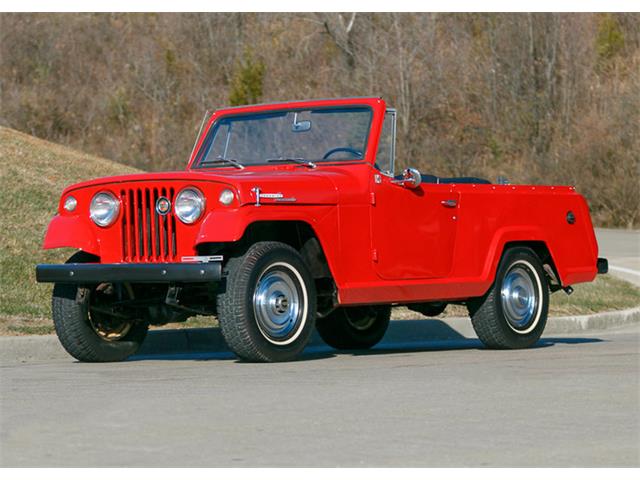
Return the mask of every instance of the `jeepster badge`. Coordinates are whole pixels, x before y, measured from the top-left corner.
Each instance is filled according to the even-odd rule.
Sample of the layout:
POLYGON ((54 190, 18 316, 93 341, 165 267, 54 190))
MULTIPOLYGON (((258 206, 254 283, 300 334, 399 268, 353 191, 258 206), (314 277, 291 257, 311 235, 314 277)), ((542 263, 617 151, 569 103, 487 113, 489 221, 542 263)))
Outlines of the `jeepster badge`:
POLYGON ((156 202, 156 212, 160 215, 166 215, 170 212, 171 208, 171 202, 165 197, 159 197, 157 201, 156 202))

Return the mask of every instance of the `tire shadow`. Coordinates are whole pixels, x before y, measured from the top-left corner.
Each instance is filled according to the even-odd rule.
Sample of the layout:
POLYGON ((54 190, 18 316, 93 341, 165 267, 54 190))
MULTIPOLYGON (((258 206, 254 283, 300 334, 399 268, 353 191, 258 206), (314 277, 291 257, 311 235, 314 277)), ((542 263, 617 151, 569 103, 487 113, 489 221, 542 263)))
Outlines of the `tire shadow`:
MULTIPOLYGON (((297 361, 306 361, 321 360, 343 355, 354 355, 358 356, 458 350, 488 350, 469 330, 460 319, 453 319, 457 329, 452 327, 452 322, 438 319, 419 319, 415 320, 395 320, 391 322, 388 330, 380 344, 369 350, 335 350, 324 343, 315 331, 309 344, 297 361)), ((240 360, 230 351, 218 328, 196 328, 192 329, 156 330, 149 332, 147 339, 138 353, 126 361, 161 360, 194 360, 201 361, 224 360, 235 360, 239 363, 248 363, 240 360)), ((587 344, 605 341, 594 337, 543 337, 531 348, 535 349, 552 347, 557 344, 587 344)))

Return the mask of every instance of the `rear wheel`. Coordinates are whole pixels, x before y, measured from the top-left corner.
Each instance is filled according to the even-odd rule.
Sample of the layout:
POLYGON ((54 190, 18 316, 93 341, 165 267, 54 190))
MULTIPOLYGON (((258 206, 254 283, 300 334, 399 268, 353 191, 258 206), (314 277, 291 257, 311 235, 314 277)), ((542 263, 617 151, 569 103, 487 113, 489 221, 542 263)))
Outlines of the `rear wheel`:
POLYGON ((250 361, 267 362, 288 361, 296 358, 306 346, 315 325, 316 296, 313 278, 298 252, 288 245, 278 242, 258 242, 250 247, 244 255, 230 259, 225 267, 226 279, 225 292, 219 295, 217 300, 219 321, 222 333, 228 345, 240 358, 250 361))
POLYGON ((506 251, 500 263, 494 283, 485 296, 468 303, 469 310, 475 332, 483 343, 490 348, 516 349, 530 347, 539 339, 546 325, 549 302, 549 292, 547 280, 539 258, 533 251, 527 248, 517 247, 506 251))
POLYGON ((358 306, 356 307, 342 307, 337 309, 328 316, 317 321, 317 330, 324 341, 329 345, 337 349, 368 349, 377 344, 383 337, 389 325, 391 310, 391 306, 358 306))
MULTIPOLYGON (((71 284, 56 284, 53 291, 52 302, 52 312, 55 329, 60 342, 67 352, 79 361, 90 362, 111 362, 124 360, 137 351, 145 339, 148 329, 148 324, 141 320, 106 313, 111 303, 117 300, 115 290, 119 288, 121 292, 128 292, 124 286, 108 284, 81 287, 71 284)), ((67 263, 85 263, 89 258, 86 253, 80 252, 69 259, 67 263)))

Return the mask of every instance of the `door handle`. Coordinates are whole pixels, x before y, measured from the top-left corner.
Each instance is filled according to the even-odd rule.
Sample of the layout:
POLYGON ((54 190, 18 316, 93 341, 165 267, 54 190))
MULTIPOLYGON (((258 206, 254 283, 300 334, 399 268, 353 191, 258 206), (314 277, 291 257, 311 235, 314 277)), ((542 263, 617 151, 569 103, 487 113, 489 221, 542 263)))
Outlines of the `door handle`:
POLYGON ((442 200, 441 203, 444 206, 449 208, 453 208, 457 206, 457 200, 453 199, 448 199, 446 200, 442 200))

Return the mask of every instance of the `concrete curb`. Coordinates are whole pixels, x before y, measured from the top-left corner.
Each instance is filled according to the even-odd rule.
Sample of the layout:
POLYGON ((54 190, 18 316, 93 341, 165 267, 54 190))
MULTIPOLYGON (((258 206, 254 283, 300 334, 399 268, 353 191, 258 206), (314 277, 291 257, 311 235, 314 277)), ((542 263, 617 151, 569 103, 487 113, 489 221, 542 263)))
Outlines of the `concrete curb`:
MULTIPOLYGON (((460 341, 477 339, 469 318, 454 317, 445 319, 393 320, 382 342, 382 346, 408 348, 426 343, 460 341)), ((135 358, 139 359, 154 356, 160 359, 169 355, 208 354, 222 353, 232 356, 218 328, 196 328, 194 329, 156 330, 151 332, 135 358)), ((543 338, 549 335, 591 333, 640 323, 640 307, 625 310, 587 315, 549 318, 543 338)), ((0 363, 9 364, 46 361, 70 358, 61 346, 55 335, 0 337, 0 363)), ((309 347, 323 347, 326 345, 314 331, 309 347)))
POLYGON ((550 319, 545 330, 545 335, 550 333, 557 334, 566 334, 605 330, 633 324, 640 323, 640 307, 636 307, 629 309, 611 312, 605 312, 588 315, 559 317, 550 319))

